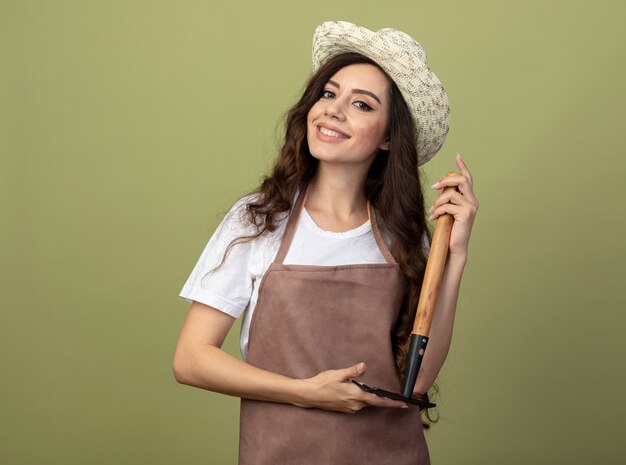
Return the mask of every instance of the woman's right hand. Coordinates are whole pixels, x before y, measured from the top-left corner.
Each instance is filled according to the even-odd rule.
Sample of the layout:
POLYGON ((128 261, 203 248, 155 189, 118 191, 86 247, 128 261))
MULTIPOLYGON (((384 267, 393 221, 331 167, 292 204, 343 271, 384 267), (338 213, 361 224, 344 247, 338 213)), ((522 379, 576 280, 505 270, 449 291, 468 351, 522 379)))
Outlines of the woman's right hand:
POLYGON ((300 407, 311 408, 318 408, 326 410, 348 413, 355 413, 365 407, 369 406, 395 408, 405 408, 409 407, 403 402, 381 397, 364 391, 350 381, 361 376, 366 370, 366 364, 362 362, 348 368, 324 371, 313 377, 299 380, 299 393, 301 398, 294 404, 300 407))

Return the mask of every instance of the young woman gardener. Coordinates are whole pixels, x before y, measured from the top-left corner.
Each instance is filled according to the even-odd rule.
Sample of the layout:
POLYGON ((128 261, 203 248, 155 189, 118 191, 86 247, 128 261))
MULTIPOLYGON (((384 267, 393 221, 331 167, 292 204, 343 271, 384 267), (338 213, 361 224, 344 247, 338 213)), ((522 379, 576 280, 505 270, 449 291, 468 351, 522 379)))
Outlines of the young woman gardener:
POLYGON ((415 394, 427 394, 447 356, 460 283, 466 261, 469 238, 478 204, 469 170, 458 154, 455 160, 461 175, 443 177, 433 186, 440 194, 427 214, 417 167, 436 155, 447 135, 449 110, 443 86, 425 63, 425 54, 420 45, 404 33, 389 28, 374 32, 347 22, 327 22, 316 28, 313 43, 313 73, 299 102, 289 111, 284 144, 273 171, 256 191, 235 203, 215 232, 180 294, 192 304, 175 350, 173 368, 178 382, 242 398, 239 464, 376 464, 413 465, 430 463, 418 407, 366 393, 349 381, 355 379, 399 393, 406 350, 426 263, 428 238, 427 221, 446 213, 454 216, 448 257, 430 335, 430 341, 415 388, 415 394), (241 346, 244 362, 223 351, 221 346, 236 317, 242 316, 241 346))

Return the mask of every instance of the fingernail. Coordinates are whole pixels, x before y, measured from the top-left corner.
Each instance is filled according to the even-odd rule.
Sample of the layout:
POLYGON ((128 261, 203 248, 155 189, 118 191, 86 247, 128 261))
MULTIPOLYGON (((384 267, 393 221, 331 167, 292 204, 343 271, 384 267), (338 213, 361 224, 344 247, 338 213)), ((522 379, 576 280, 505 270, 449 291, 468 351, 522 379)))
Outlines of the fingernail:
POLYGON ((410 407, 406 404, 404 404, 401 408, 405 409, 410 407))
POLYGON ((432 212, 434 208, 434 205, 432 206, 428 209, 428 212, 432 212))
POLYGON ((461 154, 457 152, 456 156, 459 158, 461 158, 461 154))
POLYGON ((357 365, 357 369, 360 373, 361 372, 364 370, 364 363, 362 362, 357 365))
POLYGON ((438 188, 440 185, 440 183, 438 182, 434 184, 430 187, 434 188, 438 188))

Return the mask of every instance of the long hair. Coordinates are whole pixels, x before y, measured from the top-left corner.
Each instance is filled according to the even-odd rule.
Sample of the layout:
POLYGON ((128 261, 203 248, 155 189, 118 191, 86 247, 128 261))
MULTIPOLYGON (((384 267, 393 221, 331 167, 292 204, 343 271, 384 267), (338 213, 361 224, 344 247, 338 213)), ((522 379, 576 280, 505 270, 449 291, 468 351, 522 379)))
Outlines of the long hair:
MULTIPOLYGON (((295 195, 305 187, 317 172, 318 160, 310 154, 307 139, 307 116, 310 109, 321 97, 324 87, 332 76, 341 69, 351 64, 366 63, 374 65, 386 75, 389 81, 389 100, 390 104, 389 131, 390 146, 388 151, 379 150, 368 172, 365 187, 365 195, 377 212, 381 227, 391 239, 390 251, 397 263, 405 279, 405 294, 401 311, 392 335, 394 352, 399 377, 403 380, 409 339, 420 293, 427 258, 423 246, 423 237, 432 237, 427 227, 423 195, 421 186, 414 125, 411 114, 397 86, 373 60, 356 53, 345 53, 330 58, 310 78, 300 99, 287 113, 284 143, 272 171, 251 194, 255 194, 247 204, 244 219, 256 227, 256 233, 234 239, 227 248, 218 269, 234 245, 273 232, 291 209, 295 195)), ((430 427, 426 421, 435 422, 428 410, 424 408, 422 420, 425 427, 430 427)), ((430 394, 438 390, 435 384, 430 394)), ((428 400, 428 392, 422 396, 428 400)))

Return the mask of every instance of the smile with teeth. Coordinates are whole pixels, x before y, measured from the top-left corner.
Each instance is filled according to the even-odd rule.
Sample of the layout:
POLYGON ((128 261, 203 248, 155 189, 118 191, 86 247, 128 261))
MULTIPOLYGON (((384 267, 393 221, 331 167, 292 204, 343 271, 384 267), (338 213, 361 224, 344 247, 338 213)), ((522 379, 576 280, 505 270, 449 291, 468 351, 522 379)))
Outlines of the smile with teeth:
POLYGON ((318 126, 318 130, 323 134, 330 137, 334 137, 339 138, 346 139, 349 137, 347 136, 342 134, 324 127, 322 126, 318 126))

